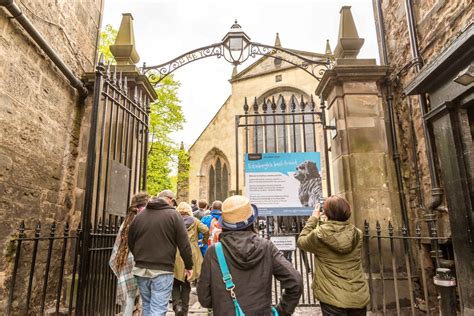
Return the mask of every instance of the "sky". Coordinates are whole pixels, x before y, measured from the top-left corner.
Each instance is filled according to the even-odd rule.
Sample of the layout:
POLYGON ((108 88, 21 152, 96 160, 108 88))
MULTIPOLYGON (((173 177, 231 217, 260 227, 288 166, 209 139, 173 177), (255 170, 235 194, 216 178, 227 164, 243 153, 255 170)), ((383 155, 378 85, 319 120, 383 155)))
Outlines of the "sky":
MULTIPOLYGON (((136 48, 140 56, 139 67, 144 62, 149 66, 162 64, 182 54, 197 48, 220 42, 236 19, 251 40, 262 44, 273 45, 278 31, 283 47, 293 49, 321 53, 325 51, 326 39, 330 40, 331 48, 335 49, 339 27, 340 7, 350 5, 359 36, 366 39, 358 58, 378 58, 375 25, 371 0, 243 0, 236 1, 218 0, 105 0, 102 28, 109 24, 118 30, 123 13, 131 13, 134 18, 134 27, 136 48)), ((222 58, 208 57, 188 64, 174 72, 175 79, 182 83, 178 94, 186 120, 182 130, 173 134, 172 138, 178 143, 182 141, 187 148, 192 145, 231 93, 230 78, 234 67, 222 58)), ((239 72, 259 58, 257 57, 238 67, 239 72)))

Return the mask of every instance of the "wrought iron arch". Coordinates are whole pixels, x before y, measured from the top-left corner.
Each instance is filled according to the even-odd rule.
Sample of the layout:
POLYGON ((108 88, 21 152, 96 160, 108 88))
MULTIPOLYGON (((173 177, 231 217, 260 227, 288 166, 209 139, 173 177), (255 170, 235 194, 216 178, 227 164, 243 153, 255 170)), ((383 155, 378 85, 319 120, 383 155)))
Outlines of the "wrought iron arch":
MULTIPOLYGON (((266 56, 287 62, 303 70, 316 79, 320 81, 326 70, 333 68, 333 58, 312 59, 301 56, 294 52, 287 49, 254 42, 250 42, 248 46, 243 51, 242 58, 238 63, 243 63, 250 57, 255 58, 257 55, 266 56)), ((148 76, 153 85, 159 84, 164 78, 178 69, 192 62, 205 58, 215 56, 219 58, 223 57, 227 62, 234 63, 226 53, 226 48, 223 42, 220 42, 192 50, 160 65, 150 66, 143 65, 142 69, 142 73, 148 76)))

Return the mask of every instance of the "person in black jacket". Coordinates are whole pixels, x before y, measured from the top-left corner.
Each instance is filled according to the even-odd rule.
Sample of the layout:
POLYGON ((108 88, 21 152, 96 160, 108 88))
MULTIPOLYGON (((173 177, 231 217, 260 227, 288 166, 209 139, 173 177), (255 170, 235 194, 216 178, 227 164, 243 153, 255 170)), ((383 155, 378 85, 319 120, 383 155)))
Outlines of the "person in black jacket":
POLYGON ((173 281, 173 273, 177 247, 184 262, 185 270, 185 276, 190 280, 193 270, 192 250, 189 242, 185 225, 182 218, 173 207, 174 195, 172 191, 166 189, 148 202, 146 209, 139 213, 129 227, 128 244, 135 260, 135 266, 132 272, 137 279, 143 306, 142 305, 143 315, 164 316, 167 310, 168 302, 171 296, 173 281))
MULTIPOLYGON (((280 301, 276 307, 280 315, 292 315, 297 305, 303 289, 303 284, 301 276, 271 241, 260 237, 255 232, 254 223, 258 216, 256 207, 250 203, 247 197, 235 195, 223 201, 220 223, 223 230, 219 237, 231 276, 235 286, 234 292, 241 307, 246 316, 257 315, 261 316, 272 315, 272 276, 280 281, 282 293, 280 301)), ((197 287, 197 293, 200 304, 204 307, 213 309, 214 315, 235 315, 235 309, 230 293, 225 286, 216 256, 215 245, 211 245, 206 253, 197 287)))

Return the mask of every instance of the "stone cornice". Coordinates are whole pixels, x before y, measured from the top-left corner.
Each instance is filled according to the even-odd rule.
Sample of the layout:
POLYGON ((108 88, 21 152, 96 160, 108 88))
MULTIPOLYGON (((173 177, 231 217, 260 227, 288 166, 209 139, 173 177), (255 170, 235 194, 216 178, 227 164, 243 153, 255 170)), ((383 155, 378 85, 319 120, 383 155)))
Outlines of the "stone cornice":
POLYGON ((354 60, 357 62, 353 64, 346 63, 338 64, 332 69, 326 71, 319 84, 316 90, 316 95, 321 95, 326 98, 334 86, 343 81, 379 81, 387 76, 390 70, 389 66, 381 66, 373 64, 365 63, 361 60, 354 60))

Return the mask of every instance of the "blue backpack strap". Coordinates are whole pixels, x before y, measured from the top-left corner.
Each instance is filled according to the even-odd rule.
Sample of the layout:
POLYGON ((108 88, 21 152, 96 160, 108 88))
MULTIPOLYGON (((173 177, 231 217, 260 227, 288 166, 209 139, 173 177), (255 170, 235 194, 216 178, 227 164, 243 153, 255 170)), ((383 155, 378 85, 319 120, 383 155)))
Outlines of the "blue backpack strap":
POLYGON ((234 291, 235 285, 232 280, 232 277, 229 271, 224 255, 221 242, 217 242, 214 246, 215 246, 216 254, 220 268, 226 288, 230 293, 235 308, 236 316, 245 316, 245 315, 238 302, 234 291))
POLYGON ((226 288, 228 290, 235 288, 235 286, 232 280, 232 277, 229 271, 224 255, 222 247, 222 245, 219 241, 215 244, 215 248, 218 261, 226 288))

